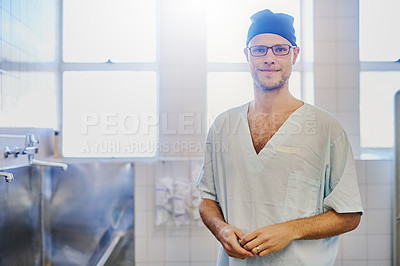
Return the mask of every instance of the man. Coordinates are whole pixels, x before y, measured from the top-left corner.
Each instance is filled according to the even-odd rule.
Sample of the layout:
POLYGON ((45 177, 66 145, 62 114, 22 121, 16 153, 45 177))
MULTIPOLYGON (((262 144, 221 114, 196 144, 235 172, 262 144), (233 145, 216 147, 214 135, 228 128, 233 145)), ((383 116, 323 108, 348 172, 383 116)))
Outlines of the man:
POLYGON ((208 134, 202 170, 196 185, 201 194, 199 205, 200 214, 205 224, 221 244, 217 265, 333 265, 338 250, 338 235, 355 229, 358 225, 363 211, 358 188, 354 161, 349 141, 339 122, 330 114, 316 107, 298 100, 290 94, 288 81, 294 64, 299 53, 293 26, 293 17, 285 14, 276 14, 267 9, 253 15, 247 38, 247 46, 244 50, 254 82, 254 100, 247 104, 227 111, 217 117, 208 134), (224 151, 221 147, 228 147, 224 151))

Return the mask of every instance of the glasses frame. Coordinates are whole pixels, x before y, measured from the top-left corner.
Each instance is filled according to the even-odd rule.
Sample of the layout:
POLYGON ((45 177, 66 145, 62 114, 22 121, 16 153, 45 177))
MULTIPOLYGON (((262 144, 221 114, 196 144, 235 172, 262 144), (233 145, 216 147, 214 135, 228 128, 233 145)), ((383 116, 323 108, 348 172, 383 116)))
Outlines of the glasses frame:
POLYGON ((296 47, 298 46, 294 46, 287 44, 276 44, 272 46, 260 45, 256 45, 248 47, 247 48, 252 56, 255 57, 261 57, 265 56, 268 52, 269 49, 271 49, 274 55, 277 56, 285 56, 289 54, 291 49, 296 47), (289 47, 288 52, 285 54, 276 54, 273 48, 277 46, 285 46, 289 47), (265 47, 266 49, 265 53, 262 55, 253 55, 252 50, 253 47, 265 47))

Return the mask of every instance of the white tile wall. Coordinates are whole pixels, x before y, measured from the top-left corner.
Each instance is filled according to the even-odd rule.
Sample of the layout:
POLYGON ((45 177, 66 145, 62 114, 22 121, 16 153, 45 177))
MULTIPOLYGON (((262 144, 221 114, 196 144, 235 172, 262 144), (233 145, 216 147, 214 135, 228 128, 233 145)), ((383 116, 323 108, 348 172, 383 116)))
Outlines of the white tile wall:
POLYGON ((368 247, 367 252, 368 252, 367 259, 370 260, 390 260, 391 258, 391 240, 390 235, 386 235, 380 234, 376 235, 370 234, 372 235, 368 235, 367 240, 368 247))
POLYGON ((176 228, 172 226, 160 227, 155 227, 155 215, 154 200, 155 180, 165 171, 169 171, 173 177, 182 178, 189 174, 190 161, 168 161, 163 163, 159 162, 151 163, 135 163, 135 170, 135 257, 136 265, 148 266, 153 265, 215 265, 218 251, 218 243, 210 232, 203 226, 194 225, 182 228, 176 228))
MULTIPOLYGON (((316 86, 319 85, 315 89, 319 91, 328 88, 333 89, 331 88, 336 88, 338 83, 337 80, 337 70, 335 65, 329 64, 320 64, 316 65, 315 63, 314 76, 314 81, 316 86)), ((318 106, 319 101, 316 97, 315 102, 318 106)), ((322 98, 327 98, 322 95, 322 98)))
MULTIPOLYGON (((353 64, 339 64, 341 65, 337 67, 337 84, 338 88, 359 87, 359 66, 358 62, 353 64)), ((358 54, 358 50, 353 52, 358 54)))
MULTIPOLYGON (((359 117, 356 112, 353 112, 341 110, 336 113, 336 116, 340 121, 345 130, 348 135, 359 135, 359 117)), ((338 99, 339 102, 342 99, 338 99)))
MULTIPOLYGON (((206 102, 206 28, 205 19, 206 1, 169 0, 167 1, 159 1, 160 15, 160 29, 159 33, 160 41, 160 49, 159 68, 160 80, 159 86, 160 98, 159 105, 160 112, 165 114, 170 118, 178 117, 181 112, 191 112, 196 116, 200 113, 205 114, 206 102)), ((160 142, 191 144, 203 144, 205 137, 205 131, 198 134, 193 134, 188 138, 185 139, 185 134, 164 134, 160 131, 160 142)), ((194 149, 187 149, 184 148, 166 152, 161 152, 160 157, 200 157, 203 155, 194 149)), ((162 122, 160 123, 161 127, 179 131, 179 127, 183 123, 178 123, 176 119, 173 121, 169 121, 167 126, 162 122)), ((195 128, 203 121, 188 118, 195 123, 191 128, 195 128)))
POLYGON ((336 89, 332 87, 333 88, 326 88, 316 91, 315 92, 315 99, 319 102, 318 106, 323 109, 327 111, 332 113, 336 113, 337 112, 338 104, 339 104, 337 100, 337 91, 336 89))
POLYGON ((359 184, 364 210, 365 211, 360 224, 357 229, 342 236, 340 240, 341 244, 340 249, 341 257, 338 256, 336 265, 391 265, 392 257, 393 215, 393 186, 394 184, 393 161, 372 160, 368 161, 357 160, 356 164, 359 184))
POLYGON ((336 47, 337 51, 336 55, 337 55, 336 61, 339 65, 342 64, 353 64, 353 63, 358 61, 359 57, 358 53, 354 51, 358 51, 358 41, 344 40, 345 41, 340 41, 336 42, 336 47))
MULTIPOLYGON (((359 93, 358 88, 345 88, 343 89, 338 89, 337 92, 337 106, 338 110, 342 110, 347 112, 356 113, 358 113, 357 112, 359 108, 359 93)), ((357 125, 359 124, 355 123, 353 123, 357 125)), ((357 118, 357 122, 359 121, 357 118)))
POLYGON ((336 10, 338 6, 336 0, 318 0, 314 1, 314 17, 320 18, 321 17, 323 18, 336 17, 336 10))
POLYGON ((4 0, 0 2, 0 127, 33 127, 58 128, 56 98, 56 75, 57 67, 55 55, 56 47, 56 27, 57 23, 56 16, 56 1, 4 0), (40 104, 36 104, 46 101, 46 105, 40 104))
POLYGON ((336 35, 338 24, 335 18, 327 17, 319 17, 315 16, 314 21, 314 30, 319 33, 319 34, 314 37, 314 41, 322 42, 331 41, 336 41, 337 37, 336 35))
POLYGON ((369 209, 390 209, 392 204, 391 203, 391 197, 390 199, 392 189, 392 185, 390 184, 372 184, 367 186, 367 206, 365 206, 369 209))
POLYGON ((314 54, 316 61, 318 58, 318 63, 321 64, 336 64, 338 56, 341 54, 339 52, 338 54, 337 43, 333 41, 320 41, 319 40, 318 45, 315 46, 314 50, 314 54))
POLYGON ((358 32, 358 28, 359 24, 358 23, 358 19, 354 17, 354 13, 351 17, 338 17, 336 20, 337 33, 337 37, 335 41, 353 41, 358 42, 358 35, 354 33, 358 32))
POLYGON ((348 261, 344 261, 342 264, 338 264, 338 265, 349 266, 364 266, 368 265, 368 264, 367 260, 346 260, 348 261))
POLYGON ((342 245, 342 260, 364 260, 367 256, 367 236, 365 235, 354 235, 350 237, 345 234, 341 239, 342 245))
POLYGON ((315 0, 314 3, 314 37, 315 61, 314 66, 315 76, 315 104, 320 107, 335 114, 344 125, 352 143, 354 153, 357 157, 360 153, 359 110, 359 89, 359 52, 358 41, 359 37, 358 28, 358 0, 339 1, 329 0, 315 0))

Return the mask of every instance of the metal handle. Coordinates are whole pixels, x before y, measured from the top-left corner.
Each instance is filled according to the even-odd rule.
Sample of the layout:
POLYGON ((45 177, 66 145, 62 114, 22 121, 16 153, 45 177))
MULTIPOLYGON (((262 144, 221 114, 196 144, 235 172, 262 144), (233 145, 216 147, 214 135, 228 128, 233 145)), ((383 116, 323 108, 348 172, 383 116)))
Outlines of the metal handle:
POLYGON ((21 152, 19 148, 20 147, 16 147, 12 150, 11 150, 7 147, 5 147, 4 152, 4 157, 7 158, 11 155, 14 155, 15 158, 19 157, 18 156, 21 152))
POLYGON ((38 147, 26 147, 22 152, 22 154, 25 154, 30 155, 34 154, 38 151, 38 147))
POLYGON ((37 137, 33 134, 30 134, 26 135, 26 140, 25 142, 27 147, 32 147, 36 145, 37 144, 39 144, 39 141, 37 137))
POLYGON ((11 173, 0 172, 0 176, 4 176, 5 177, 5 181, 9 183, 13 182, 14 178, 14 175, 11 173))

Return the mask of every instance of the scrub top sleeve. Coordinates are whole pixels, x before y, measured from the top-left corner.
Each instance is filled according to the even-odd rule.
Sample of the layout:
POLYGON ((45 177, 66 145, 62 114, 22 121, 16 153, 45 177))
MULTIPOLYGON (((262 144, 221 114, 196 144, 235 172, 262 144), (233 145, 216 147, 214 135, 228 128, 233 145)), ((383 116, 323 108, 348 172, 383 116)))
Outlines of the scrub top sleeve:
POLYGON ((214 138, 213 136, 214 129, 213 131, 214 126, 212 126, 208 134, 204 147, 204 156, 203 163, 196 185, 197 190, 200 192, 200 197, 213 200, 218 202, 215 186, 213 168, 213 161, 212 159, 214 138))
POLYGON ((332 209, 339 213, 363 212, 356 174, 355 162, 353 156, 350 144, 346 133, 344 132, 332 142, 330 154, 330 166, 326 174, 328 175, 327 182, 325 188, 324 211, 332 209))

